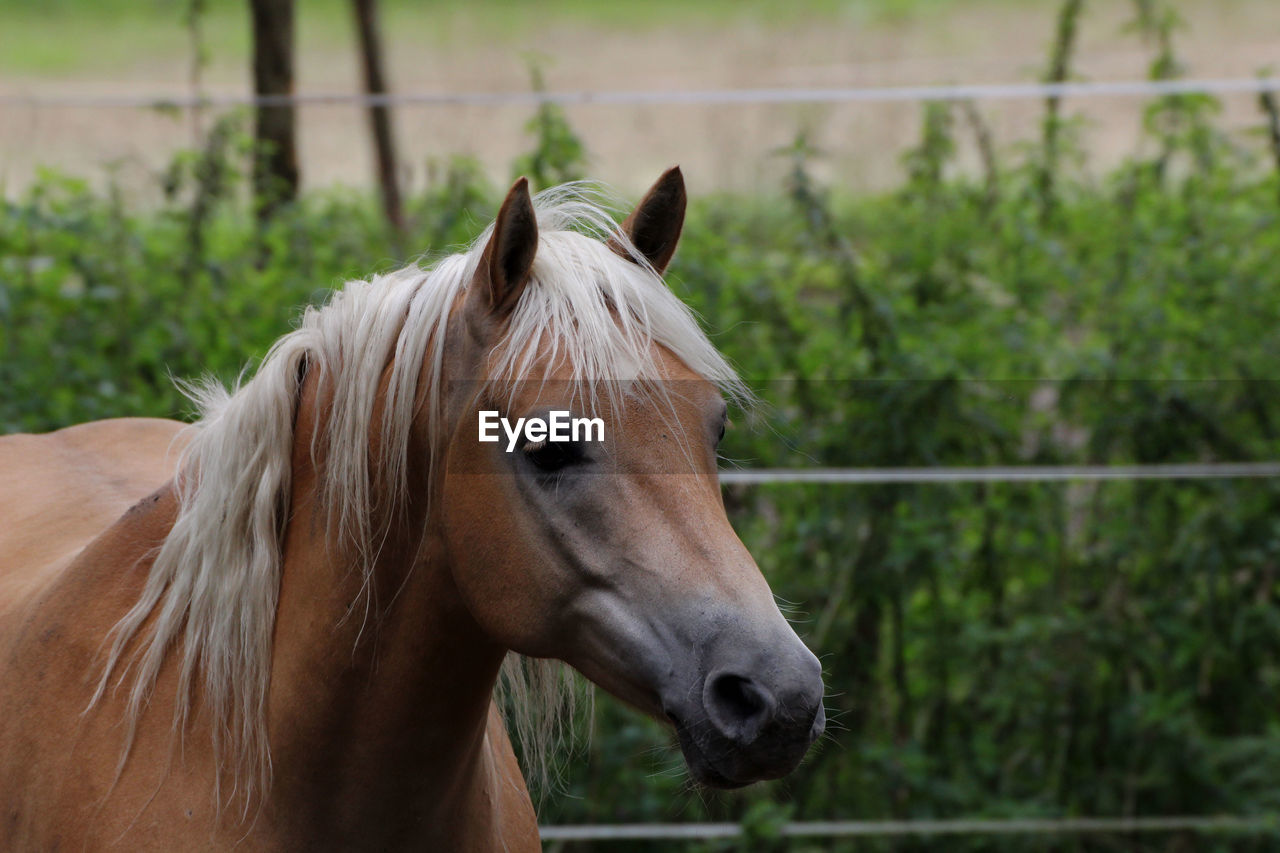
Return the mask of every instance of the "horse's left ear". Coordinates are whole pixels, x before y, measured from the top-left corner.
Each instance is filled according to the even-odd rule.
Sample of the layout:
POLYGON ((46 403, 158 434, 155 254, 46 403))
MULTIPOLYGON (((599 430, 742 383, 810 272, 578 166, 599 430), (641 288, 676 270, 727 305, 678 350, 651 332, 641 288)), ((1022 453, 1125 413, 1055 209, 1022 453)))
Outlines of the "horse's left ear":
MULTIPOLYGON (((687 196, 683 176, 677 165, 666 171, 649 190, 621 227, 633 244, 659 274, 663 273, 675 252, 683 226, 687 203, 687 196)), ((611 242, 612 249, 626 257, 631 257, 621 246, 611 242)))
POLYGON ((478 282, 486 299, 488 312, 498 316, 505 316, 513 310, 530 277, 538 243, 538 228, 526 178, 521 177, 512 186, 498 212, 490 239, 484 250, 477 272, 478 282))

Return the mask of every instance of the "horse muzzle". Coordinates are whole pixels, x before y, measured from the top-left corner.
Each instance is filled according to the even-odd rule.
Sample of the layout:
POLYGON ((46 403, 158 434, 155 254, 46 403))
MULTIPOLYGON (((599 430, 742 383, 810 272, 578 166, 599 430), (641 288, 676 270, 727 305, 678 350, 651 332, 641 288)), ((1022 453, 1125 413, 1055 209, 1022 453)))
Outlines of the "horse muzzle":
POLYGON ((797 766, 811 745, 825 730, 825 714, 822 704, 823 687, 819 661, 803 647, 803 655, 791 664, 753 667, 720 666, 706 675, 700 688, 684 693, 693 701, 664 703, 664 714, 672 721, 690 772, 696 781, 709 787, 734 788, 787 775, 797 766))

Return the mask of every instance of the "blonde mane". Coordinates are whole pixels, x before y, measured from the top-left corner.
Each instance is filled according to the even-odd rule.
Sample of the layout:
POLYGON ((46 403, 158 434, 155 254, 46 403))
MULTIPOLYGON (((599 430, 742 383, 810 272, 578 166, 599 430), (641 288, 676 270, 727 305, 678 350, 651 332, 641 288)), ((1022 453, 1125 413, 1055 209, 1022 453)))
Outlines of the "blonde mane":
MULTIPOLYGON (((447 318, 474 275, 491 227, 469 249, 426 268, 415 266, 347 284, 321 308, 307 308, 297 329, 275 342, 252 379, 229 390, 209 379, 186 389, 201 413, 194 438, 183 455, 176 487, 179 506, 175 523, 156 555, 141 598, 113 628, 105 670, 90 707, 110 689, 127 689, 125 761, 162 664, 171 650, 181 654, 174 731, 184 732, 195 694, 208 707, 215 754, 236 783, 230 796, 243 796, 246 804, 270 784, 271 764, 265 717, 282 558, 282 540, 290 510, 294 422, 302 373, 318 373, 332 399, 315 441, 321 445, 320 498, 331 514, 333 535, 343 537, 361 557, 367 591, 372 560, 387 529, 374 518, 394 517, 405 496, 410 427, 420 406, 425 407, 431 439, 444 442, 443 384, 447 318), (373 419, 380 378, 393 359, 381 423, 373 419), (377 434, 382 452, 370 471, 370 436, 377 434), (389 494, 372 494, 375 482, 389 494), (124 654, 135 639, 137 652, 124 654)), ((578 185, 566 185, 534 197, 540 239, 531 278, 492 357, 496 376, 515 381, 528 374, 535 352, 560 360, 593 395, 609 396, 613 378, 658 379, 652 345, 663 345, 695 371, 737 398, 746 396, 739 380, 699 327, 692 313, 664 284, 621 232, 595 194, 578 185), (612 239, 636 261, 625 260, 601 241, 612 239)), ((528 771, 545 775, 546 738, 565 721, 559 709, 565 679, 539 666, 506 666, 510 726, 522 742, 528 771)))

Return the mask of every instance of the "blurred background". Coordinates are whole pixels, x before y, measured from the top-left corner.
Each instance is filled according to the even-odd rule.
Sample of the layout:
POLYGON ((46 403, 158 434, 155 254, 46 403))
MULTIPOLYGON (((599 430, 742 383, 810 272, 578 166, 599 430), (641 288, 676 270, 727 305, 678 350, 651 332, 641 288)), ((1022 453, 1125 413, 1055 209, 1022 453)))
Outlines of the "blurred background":
MULTIPOLYGON (((1028 82, 1046 78, 1058 9, 1053 0, 741 0, 621 2, 485 0, 380 0, 373 8, 383 77, 390 91, 404 95, 458 96, 527 94, 536 86, 555 92, 695 92, 766 88, 861 87, 1028 82)), ((247 0, 50 0, 38 3, 0 1, 0 96, 29 96, 6 101, 0 119, 0 178, 10 192, 29 185, 39 166, 92 174, 104 165, 144 174, 163 167, 177 149, 198 145, 200 132, 226 111, 214 108, 178 115, 159 109, 112 107, 119 100, 245 96, 252 92, 253 41, 247 0)), ((592 177, 637 193, 665 166, 679 161, 696 190, 773 188, 783 168, 768 153, 790 144, 802 129, 834 181, 857 191, 889 189, 903 177, 899 155, 918 135, 918 102, 766 104, 748 99, 739 103, 569 106, 565 115, 585 147, 584 163, 592 177)), ((1251 77, 1277 62, 1280 14, 1269 0, 1091 0, 1074 22, 1066 80, 1134 80, 1152 76, 1251 77), (1168 35, 1175 44, 1171 68, 1152 68, 1168 35)), ((423 185, 430 163, 471 156, 493 177, 506 178, 513 160, 528 148, 528 103, 406 105, 394 113, 398 169, 410 188, 423 185)), ((295 10, 292 65, 295 91, 311 94, 354 93, 362 89, 362 52, 350 0, 309 0, 295 10)), ((305 105, 297 112, 297 151, 303 188, 368 185, 374 178, 373 156, 361 106, 305 105)), ((1141 146, 1142 112, 1131 99, 1087 98, 1070 102, 1094 169, 1113 167, 1141 146)), ((984 103, 982 117, 996 145, 1011 145, 1036 135, 1041 104, 1025 99, 984 103)), ((1258 125, 1256 96, 1223 97, 1218 127, 1236 133, 1258 125)), ((958 154, 970 166, 979 158, 966 137, 958 154)))
POLYGON ((682 164, 694 199, 670 280, 763 399, 760 409, 738 413, 725 445, 726 503, 738 529, 827 673, 829 734, 792 778, 730 794, 693 789, 665 729, 597 695, 591 738, 566 749, 559 782, 539 793, 547 850, 1024 850, 1259 851, 1280 849, 1280 386, 1280 94, 1280 6, 1272 0, 746 0, 617 2, 481 0, 0 0, 0 431, 36 431, 116 415, 186 415, 170 376, 234 375, 342 281, 455 249, 479 233, 515 174, 542 186, 588 177, 617 187, 625 206, 672 163, 682 164))

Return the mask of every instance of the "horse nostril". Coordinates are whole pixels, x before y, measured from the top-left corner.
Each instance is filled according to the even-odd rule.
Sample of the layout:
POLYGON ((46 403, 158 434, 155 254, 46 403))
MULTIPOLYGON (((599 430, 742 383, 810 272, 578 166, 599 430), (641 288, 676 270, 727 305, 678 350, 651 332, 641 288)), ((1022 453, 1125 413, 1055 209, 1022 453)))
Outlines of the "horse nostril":
POLYGON ((710 720, 722 735, 740 743, 748 743, 754 740, 764 726, 772 720, 777 706, 775 696, 750 678, 731 673, 716 673, 707 679, 704 689, 704 703, 710 720))
POLYGON ((749 680, 740 676, 724 675, 714 681, 712 687, 717 703, 726 711, 740 718, 745 719, 765 711, 765 703, 762 696, 749 680))

